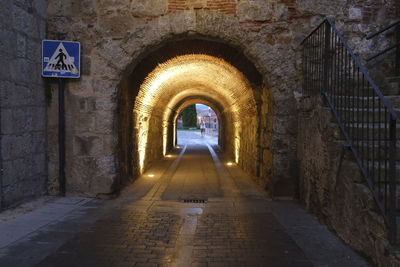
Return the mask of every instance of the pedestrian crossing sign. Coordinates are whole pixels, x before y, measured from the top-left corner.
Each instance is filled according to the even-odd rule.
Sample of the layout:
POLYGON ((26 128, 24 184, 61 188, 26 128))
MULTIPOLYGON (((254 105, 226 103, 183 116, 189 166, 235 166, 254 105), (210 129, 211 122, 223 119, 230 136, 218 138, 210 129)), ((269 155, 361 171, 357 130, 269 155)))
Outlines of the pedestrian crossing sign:
POLYGON ((51 40, 42 40, 42 77, 69 78, 80 78, 80 43, 78 42, 65 41, 51 40))

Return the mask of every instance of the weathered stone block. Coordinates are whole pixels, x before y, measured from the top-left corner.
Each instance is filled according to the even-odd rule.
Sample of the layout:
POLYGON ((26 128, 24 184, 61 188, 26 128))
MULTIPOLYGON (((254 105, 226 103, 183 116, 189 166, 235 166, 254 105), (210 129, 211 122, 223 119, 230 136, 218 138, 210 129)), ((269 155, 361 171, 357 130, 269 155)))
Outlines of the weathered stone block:
POLYGON ((102 139, 97 136, 74 136, 74 141, 73 154, 79 156, 97 156, 102 155, 103 149, 102 139))
POLYGON ((116 103, 108 98, 96 98, 95 101, 96 108, 99 110, 108 111, 112 111, 116 109, 116 103))
POLYGON ((96 111, 96 98, 90 97, 84 97, 80 98, 77 98, 77 102, 79 103, 79 108, 76 109, 78 109, 80 113, 88 113, 86 114, 92 113, 96 111))
POLYGON ((130 6, 129 6, 133 16, 157 16, 162 15, 166 13, 168 8, 168 1, 166 0, 131 0, 130 6))
POLYGON ((44 152, 42 153, 36 153, 32 155, 32 159, 31 174, 36 176, 39 178, 35 178, 39 181, 43 181, 44 180, 43 178, 47 176, 47 170, 46 172, 47 166, 46 153, 44 152))
MULTIPOLYGON (((37 42, 37 39, 34 39, 28 38, 24 41, 26 41, 25 45, 26 53, 26 58, 33 62, 38 63, 36 64, 41 64, 41 43, 37 42)), ((40 73, 41 71, 41 67, 40 69, 39 67, 40 73)), ((41 77, 41 73, 38 74, 40 74, 41 77)))
POLYGON ((13 115, 13 110, 9 108, 7 109, 3 108, 5 109, 1 109, 1 125, 2 125, 0 134, 4 135, 6 134, 10 134, 14 132, 13 115))
POLYGON ((104 174, 116 174, 115 157, 116 156, 112 155, 110 156, 102 156, 97 158, 97 163, 100 168, 99 169, 100 172, 104 174))
POLYGON ((32 124, 32 129, 36 131, 43 131, 44 128, 45 130, 46 124, 46 110, 45 106, 39 106, 35 107, 32 107, 29 112, 33 112, 29 115, 32 116, 27 119, 30 120, 31 120, 33 125, 32 124))
POLYGON ((114 116, 113 112, 109 111, 98 111, 95 116, 95 130, 100 133, 105 134, 111 134, 113 131, 114 127, 114 116))
POLYGON ((92 157, 74 157, 71 161, 71 172, 67 176, 67 191, 74 192, 74 191, 87 192, 91 192, 91 185, 92 179, 98 175, 98 167, 97 163, 96 158, 92 157))
POLYGON ((68 124, 71 125, 73 125, 75 130, 79 132, 89 132, 95 130, 96 126, 95 121, 95 117, 92 115, 94 114, 81 114, 75 118, 73 124, 72 121, 68 124))
POLYGON ((42 18, 46 18, 47 14, 47 10, 48 2, 53 2, 55 1, 41 0, 34 0, 32 4, 34 9, 38 15, 42 17, 42 18))
POLYGON ((13 18, 13 28, 18 31, 22 31, 23 32, 29 36, 35 37, 39 35, 37 24, 37 19, 32 15, 34 14, 29 13, 21 7, 14 5, 12 10, 13 18))
POLYGON ((133 17, 127 10, 123 12, 107 12, 105 15, 98 19, 98 27, 102 29, 106 36, 119 37, 124 37, 127 31, 131 31, 135 29, 137 18, 133 17))
POLYGON ((178 13, 175 13, 173 17, 172 15, 170 18, 171 31, 175 34, 180 34, 186 32, 190 30, 195 30, 196 28, 196 15, 194 11, 188 10, 183 11, 178 13))
POLYGON ((117 81, 104 79, 93 79, 92 84, 95 95, 99 97, 106 97, 110 98, 115 96, 117 91, 117 81))
POLYGON ((118 139, 115 137, 117 136, 109 135, 104 135, 103 138, 103 153, 106 157, 107 156, 114 154, 116 150, 116 145, 117 147, 118 139))
MULTIPOLYGON (((12 160, 6 160, 2 162, 3 171, 2 175, 3 175, 2 183, 4 188, 5 187, 11 185, 11 184, 16 182, 16 178, 20 175, 17 175, 17 172, 23 170, 24 170, 23 166, 18 167, 18 169, 15 169, 14 166, 14 161, 12 160)), ((23 160, 19 160, 17 161, 21 161, 23 160)))
MULTIPOLYGON (((3 60, 1 65, 0 63, 0 79, 5 80, 9 80, 10 74, 10 69, 11 62, 7 60, 8 61, 4 60, 3 60)), ((7 59, 6 57, 5 59, 7 59)))
POLYGON ((360 8, 350 7, 348 13, 349 19, 358 20, 362 19, 362 10, 360 8))
POLYGON ((240 20, 251 21, 260 21, 275 20, 284 19, 288 14, 288 10, 286 6, 278 4, 272 1, 258 0, 241 0, 237 5, 237 14, 240 20))
POLYGON ((16 43, 16 36, 8 29, 4 28, 0 28, 0 53, 3 54, 7 54, 10 56, 14 56, 17 48, 16 43))
POLYGON ((2 1, 2 6, 0 10, 0 25, 3 25, 4 28, 8 27, 7 28, 12 26, 13 22, 11 15, 12 13, 13 1, 2 1))
POLYGON ((346 10, 342 7, 345 6, 347 1, 345 0, 338 0, 334 1, 326 0, 321 0, 317 1, 313 0, 296 0, 297 11, 302 15, 317 14, 325 14, 326 16, 330 16, 334 15, 338 16, 338 17, 343 15, 343 11, 346 10))
POLYGON ((198 9, 206 7, 207 2, 205 1, 207 0, 186 0, 186 6, 189 8, 194 9, 198 9))
POLYGON ((209 12, 202 10, 198 10, 200 11, 196 11, 196 30, 200 33, 206 35, 212 36, 215 35, 215 32, 219 32, 221 21, 223 17, 217 12, 209 12))
POLYGON ((64 1, 62 13, 64 15, 72 17, 77 16, 82 16, 86 17, 91 16, 95 16, 94 1, 90 0, 83 0, 79 1, 64 1))
POLYGON ((47 8, 47 12, 46 12, 49 17, 52 16, 57 15, 61 15, 62 13, 63 2, 61 1, 48 1, 47 8))
POLYGON ((25 57, 26 53, 26 39, 24 35, 18 34, 17 35, 17 57, 25 57))
MULTIPOLYGON (((118 68, 125 69, 128 64, 132 62, 130 58, 120 46, 120 43, 115 41, 116 40, 108 39, 104 39, 102 43, 100 45, 98 50, 96 51, 98 56, 108 61, 107 65, 108 64, 112 65, 118 68)), ((124 35, 126 31, 127 30, 124 30, 124 35)))
POLYGON ((93 179, 91 190, 92 193, 94 193, 94 195, 109 194, 113 192, 113 190, 112 186, 115 180, 115 175, 101 175, 94 178, 93 179))

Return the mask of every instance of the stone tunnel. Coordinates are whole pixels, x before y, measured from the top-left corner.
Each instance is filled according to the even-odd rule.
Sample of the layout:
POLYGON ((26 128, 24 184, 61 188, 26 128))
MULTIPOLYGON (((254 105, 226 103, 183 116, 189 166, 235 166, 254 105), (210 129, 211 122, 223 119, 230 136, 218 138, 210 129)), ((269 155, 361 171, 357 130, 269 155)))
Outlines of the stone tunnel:
POLYGON ((344 0, 327 1, 313 0, 84 0, 30 0, 22 1, 12 0, 3 2, 0 11, 0 146, 0 209, 9 208, 43 195, 60 195, 58 129, 58 84, 54 78, 43 79, 40 74, 41 41, 62 39, 81 42, 81 77, 66 81, 65 95, 66 191, 68 197, 113 198, 131 186, 160 160, 168 160, 165 156, 174 151, 177 141, 177 117, 184 108, 192 104, 205 104, 215 111, 219 123, 218 144, 224 156, 234 163, 272 200, 296 199, 348 244, 383 267, 399 261, 390 252, 390 245, 386 238, 387 228, 356 165, 346 162, 348 171, 339 176, 338 171, 343 139, 330 113, 318 99, 303 101, 302 42, 326 17, 330 17, 362 63, 372 49, 390 42, 391 35, 370 41, 366 40, 367 35, 389 24, 400 16, 399 0, 372 1, 344 0))
MULTIPOLYGON (((176 144, 176 128, 175 121, 181 110, 190 104, 197 103, 207 104, 214 109, 220 121, 219 136, 219 145, 233 158, 235 162, 254 175, 258 175, 261 163, 260 146, 260 122, 262 81, 261 76, 257 70, 247 58, 234 48, 219 42, 200 39, 189 39, 176 42, 168 42, 157 50, 152 52, 135 67, 134 71, 122 81, 120 91, 119 127, 120 165, 121 179, 131 180, 142 173, 152 161, 165 155, 176 144), (148 62, 162 62, 155 65, 148 62), (140 75, 136 74, 135 70, 140 70, 140 75)), ((268 161, 269 167, 271 173, 273 165, 268 161)))
MULTIPOLYGON (((74 156, 69 159, 67 165, 67 187, 69 192, 80 192, 94 196, 112 194, 144 172, 154 160, 164 156, 173 146, 176 138, 174 122, 180 111, 190 103, 207 103, 215 110, 221 123, 219 144, 223 150, 273 196, 296 196, 296 191, 295 114, 289 110, 295 108, 293 95, 287 94, 287 85, 274 82, 276 75, 267 71, 275 72, 278 58, 265 47, 265 53, 258 53, 256 44, 248 45, 245 38, 255 38, 250 35, 234 41, 231 36, 216 36, 215 29, 202 29, 202 21, 210 19, 207 13, 196 17, 198 30, 194 29, 190 21, 191 12, 185 15, 175 14, 183 23, 177 31, 163 33, 158 21, 155 26, 150 23, 145 27, 158 27, 141 40, 147 44, 138 45, 136 33, 116 42, 112 39, 102 39, 101 45, 91 50, 91 68, 97 68, 83 86, 71 82, 67 101, 71 101, 70 118, 77 122, 67 132, 67 138, 72 138, 74 144, 66 154, 74 156), (91 166, 87 172, 81 172, 82 166, 91 166), (271 80, 276 84, 272 87, 271 80), (75 103, 80 103, 78 108, 75 103)), ((288 71, 296 66, 286 62, 288 71)), ((57 166, 57 158, 49 160, 57 166)), ((55 191, 58 182, 54 176, 55 191)), ((291 73, 284 78, 290 80, 291 73)), ((221 24, 226 19, 222 16, 221 24)))

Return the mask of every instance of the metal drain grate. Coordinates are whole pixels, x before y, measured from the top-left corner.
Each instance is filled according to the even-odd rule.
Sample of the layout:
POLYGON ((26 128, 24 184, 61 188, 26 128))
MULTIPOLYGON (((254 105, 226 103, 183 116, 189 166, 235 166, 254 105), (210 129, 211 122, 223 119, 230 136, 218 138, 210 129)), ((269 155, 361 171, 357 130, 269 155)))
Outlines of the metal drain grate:
POLYGON ((207 201, 203 199, 184 199, 183 202, 186 203, 204 203, 207 201))

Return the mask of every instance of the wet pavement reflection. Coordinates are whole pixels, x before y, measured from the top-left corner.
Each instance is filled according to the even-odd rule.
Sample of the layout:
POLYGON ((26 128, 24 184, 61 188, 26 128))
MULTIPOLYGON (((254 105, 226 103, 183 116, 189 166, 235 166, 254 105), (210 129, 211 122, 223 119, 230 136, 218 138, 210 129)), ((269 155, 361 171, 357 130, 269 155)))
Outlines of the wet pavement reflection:
MULTIPOLYGON (((92 221, 70 232, 70 237, 49 252, 42 251, 42 257, 33 257, 31 261, 20 253, 22 249, 26 249, 29 242, 45 242, 49 237, 42 239, 39 232, 35 241, 27 241, 10 248, 0 262, 12 267, 19 263, 28 266, 214 266, 297 266, 369 266, 364 261, 338 241, 331 237, 308 243, 312 250, 306 248, 301 241, 313 231, 317 234, 314 224, 319 224, 300 209, 297 204, 273 201, 235 164, 229 166, 225 164, 230 159, 215 151, 218 139, 214 137, 202 137, 195 132, 178 132, 179 147, 171 152, 170 156, 157 162, 132 185, 127 187, 117 199, 100 202, 90 213, 83 214, 81 218, 91 217, 92 221), (294 214, 304 222, 310 220, 309 225, 297 225, 297 220, 285 220, 286 216, 294 214), (328 247, 333 245, 339 252, 333 255, 328 247), (334 258, 325 260, 320 258, 324 253, 334 258), (285 208, 289 212, 278 212, 285 208), (15 258, 21 254, 20 261, 15 258)), ((322 232, 321 236, 331 234, 326 229, 322 232)))

